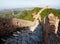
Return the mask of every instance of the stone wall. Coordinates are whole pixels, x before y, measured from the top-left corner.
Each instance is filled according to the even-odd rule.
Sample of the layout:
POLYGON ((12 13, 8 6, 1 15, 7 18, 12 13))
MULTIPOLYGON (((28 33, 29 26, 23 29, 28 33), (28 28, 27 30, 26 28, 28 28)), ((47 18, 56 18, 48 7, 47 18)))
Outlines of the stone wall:
POLYGON ((10 33, 11 33, 11 32, 16 30, 17 26, 13 25, 11 21, 13 21, 11 19, 7 19, 1 18, 0 21, 0 36, 6 35, 10 33))
MULTIPOLYGON (((50 39, 49 38, 50 34, 54 34, 52 33, 57 34, 59 25, 59 21, 58 17, 57 17, 52 13, 49 14, 49 15, 44 18, 44 30, 45 34, 44 32, 45 37, 44 37, 46 44, 50 44, 50 39)), ((54 38, 54 37, 53 36, 53 38, 54 38)))
POLYGON ((30 21, 28 21, 20 19, 13 18, 13 19, 1 18, 0 19, 0 36, 8 35, 10 33, 17 30, 17 28, 20 28, 27 27, 32 24, 30 21))

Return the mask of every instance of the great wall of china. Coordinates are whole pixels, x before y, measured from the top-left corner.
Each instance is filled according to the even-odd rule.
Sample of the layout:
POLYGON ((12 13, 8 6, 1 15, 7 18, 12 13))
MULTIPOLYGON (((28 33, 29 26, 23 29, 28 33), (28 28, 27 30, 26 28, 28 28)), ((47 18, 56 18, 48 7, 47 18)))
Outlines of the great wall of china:
MULTIPOLYGON (((51 8, 48 6, 42 9, 35 15, 33 15, 33 18, 35 18, 34 22, 25 20, 13 18, 14 19, 0 19, 1 23, 0 21, 1 28, 0 26, 1 31, 0 29, 0 35, 3 35, 10 33, 14 31, 19 27, 19 28, 23 27, 27 27, 31 29, 32 31, 32 28, 35 28, 34 25, 35 27, 36 22, 39 22, 37 20, 38 18, 41 22, 41 18, 39 17, 40 15, 39 14, 46 9, 47 9, 51 8), (2 33, 3 31, 3 34, 2 33)), ((33 29, 33 30, 34 30, 35 29, 33 29)))
POLYGON ((33 22, 32 21, 22 20, 22 19, 16 19, 16 18, 13 18, 13 19, 4 19, 4 18, 0 18, 0 36, 5 36, 5 35, 8 35, 13 32, 17 30, 17 28, 29 28, 33 32, 37 26, 41 23, 43 25, 43 30, 45 32, 45 37, 44 37, 44 40, 45 40, 46 44, 50 44, 50 40, 49 40, 49 34, 53 33, 56 34, 56 36, 58 35, 57 40, 58 41, 59 35, 60 33, 59 33, 59 29, 60 29, 60 24, 59 23, 60 23, 60 19, 58 19, 58 17, 57 17, 53 13, 51 13, 47 16, 44 18, 43 22, 41 21, 41 17, 39 17, 41 12, 46 9, 49 9, 50 7, 46 7, 40 10, 36 15, 33 15, 33 18, 35 18, 33 22), (41 22, 42 22, 42 23, 41 22), (58 34, 59 33, 59 34, 58 34), (48 42, 47 42, 48 41, 48 42))

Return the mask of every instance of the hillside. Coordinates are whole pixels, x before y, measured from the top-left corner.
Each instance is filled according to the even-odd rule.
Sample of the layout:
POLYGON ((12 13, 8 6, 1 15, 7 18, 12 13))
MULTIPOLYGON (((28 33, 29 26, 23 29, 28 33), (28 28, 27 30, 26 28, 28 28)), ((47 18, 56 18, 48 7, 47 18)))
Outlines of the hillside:
MULTIPOLYGON (((32 14, 37 14, 40 9, 43 9, 41 8, 37 7, 31 10, 24 10, 18 13, 16 10, 12 12, 11 11, 7 13, 7 12, 1 15, 0 16, 0 17, 7 18, 16 18, 28 20, 33 21, 32 14), (14 12, 14 15, 11 14, 14 12), (15 14, 16 13, 18 14, 15 14)), ((60 15, 60 10, 56 9, 47 9, 45 10, 41 13, 42 20, 46 15, 49 15, 47 14, 52 13, 59 17, 60 20, 60 16, 59 13, 60 15)))
MULTIPOLYGON (((19 15, 16 16, 16 18, 19 18, 29 20, 33 20, 32 15, 33 14, 37 14, 40 9, 43 9, 41 8, 37 7, 32 10, 27 10, 21 11, 19 15)), ((59 13, 60 15, 60 10, 56 9, 47 9, 45 10, 41 13, 42 20, 46 15, 49 15, 47 14, 52 13, 57 16, 58 16, 60 20, 60 16, 59 13)))

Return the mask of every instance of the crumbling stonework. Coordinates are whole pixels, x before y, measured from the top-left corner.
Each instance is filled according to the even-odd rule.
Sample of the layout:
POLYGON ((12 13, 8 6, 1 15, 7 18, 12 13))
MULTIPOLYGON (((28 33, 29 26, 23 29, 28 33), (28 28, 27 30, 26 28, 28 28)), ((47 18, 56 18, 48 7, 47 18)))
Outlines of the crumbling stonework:
POLYGON ((12 32, 17 30, 17 28, 23 28, 23 27, 27 28, 28 27, 31 31, 35 31, 34 30, 37 26, 38 24, 39 26, 39 18, 35 16, 39 16, 38 15, 34 15, 35 17, 34 16, 35 20, 33 22, 31 21, 24 20, 15 18, 11 19, 4 18, 6 19, 2 18, 0 20, 0 26, 1 24, 0 29, 0 36, 7 35, 12 32), (3 33, 3 34, 2 35, 2 33, 3 33))
POLYGON ((45 36, 45 40, 46 44, 50 44, 50 39, 49 38, 50 34, 54 34, 52 33, 57 34, 59 23, 59 19, 52 13, 49 14, 49 15, 44 18, 44 28, 45 36))
POLYGON ((55 34, 57 34, 58 28, 59 21, 58 17, 54 16, 55 15, 51 13, 51 14, 48 15, 50 25, 54 25, 55 27, 55 34))
POLYGON ((13 25, 11 21, 11 19, 5 19, 1 18, 0 21, 0 36, 6 35, 10 33, 11 33, 11 32, 16 30, 16 26, 13 25), (13 29, 14 29, 14 30, 13 31, 13 29))
POLYGON ((20 19, 13 18, 13 19, 1 18, 0 19, 0 36, 7 35, 12 32, 17 30, 17 28, 21 28, 30 26, 32 23, 32 22, 20 19))
POLYGON ((46 26, 49 25, 48 27, 53 26, 54 26, 55 30, 54 29, 56 35, 57 33, 59 21, 58 17, 57 17, 52 13, 51 13, 43 19, 45 20, 43 21, 46 26))

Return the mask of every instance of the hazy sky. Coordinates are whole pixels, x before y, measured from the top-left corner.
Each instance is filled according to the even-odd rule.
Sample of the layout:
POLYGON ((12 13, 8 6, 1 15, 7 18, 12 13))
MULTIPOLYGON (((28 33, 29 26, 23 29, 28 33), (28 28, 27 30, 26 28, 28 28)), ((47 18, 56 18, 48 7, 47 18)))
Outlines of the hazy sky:
POLYGON ((49 5, 53 7, 54 8, 60 8, 60 0, 0 0, 0 9, 9 8, 16 8, 29 7, 43 7, 47 5, 49 5))

